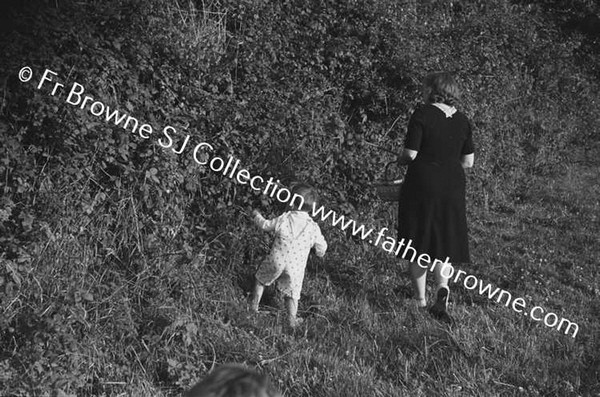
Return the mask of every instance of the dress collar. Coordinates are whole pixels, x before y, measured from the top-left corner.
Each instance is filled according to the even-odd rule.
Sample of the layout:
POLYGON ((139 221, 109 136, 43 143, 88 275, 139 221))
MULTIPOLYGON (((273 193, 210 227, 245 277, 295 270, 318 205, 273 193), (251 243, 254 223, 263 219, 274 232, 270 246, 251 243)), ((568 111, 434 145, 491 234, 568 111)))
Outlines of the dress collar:
POLYGON ((299 210, 292 210, 290 211, 289 211, 291 215, 302 218, 306 218, 311 219, 311 218, 308 212, 299 210))
POLYGON ((432 103, 432 105, 438 108, 445 113, 446 117, 447 118, 451 118, 453 115, 458 110, 454 107, 448 105, 444 103, 435 102, 437 103, 432 103))

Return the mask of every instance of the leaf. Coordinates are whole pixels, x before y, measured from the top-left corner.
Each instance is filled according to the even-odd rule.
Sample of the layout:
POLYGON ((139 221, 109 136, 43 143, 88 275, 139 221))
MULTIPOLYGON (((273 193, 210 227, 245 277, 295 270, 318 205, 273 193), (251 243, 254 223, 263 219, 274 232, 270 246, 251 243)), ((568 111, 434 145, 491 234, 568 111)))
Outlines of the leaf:
POLYGON ((94 299, 92 294, 88 292, 84 292, 81 296, 83 299, 89 302, 92 302, 94 299))
POLYGON ((178 368, 179 364, 179 362, 177 360, 170 358, 167 359, 167 364, 168 364, 170 368, 178 368))
POLYGON ((34 217, 29 214, 25 213, 23 213, 18 217, 21 219, 21 223, 25 231, 28 232, 32 230, 33 220, 34 222, 34 217))

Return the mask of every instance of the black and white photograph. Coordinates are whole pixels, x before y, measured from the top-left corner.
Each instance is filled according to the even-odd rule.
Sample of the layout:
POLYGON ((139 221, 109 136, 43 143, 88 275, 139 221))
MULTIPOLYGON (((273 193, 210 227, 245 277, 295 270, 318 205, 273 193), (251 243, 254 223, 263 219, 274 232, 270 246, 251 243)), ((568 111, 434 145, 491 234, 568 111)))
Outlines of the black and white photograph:
POLYGON ((0 396, 13 397, 529 397, 600 397, 600 2, 593 0, 4 0, 0 1, 0 396))

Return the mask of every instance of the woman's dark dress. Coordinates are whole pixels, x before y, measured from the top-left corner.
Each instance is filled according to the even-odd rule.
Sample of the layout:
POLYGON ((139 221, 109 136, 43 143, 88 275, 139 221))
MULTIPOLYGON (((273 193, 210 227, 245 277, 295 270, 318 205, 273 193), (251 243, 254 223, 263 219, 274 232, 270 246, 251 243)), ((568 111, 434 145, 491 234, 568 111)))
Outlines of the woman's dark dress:
POLYGON ((400 195, 398 237, 411 240, 419 255, 426 252, 432 259, 436 258, 444 261, 448 256, 451 263, 463 263, 470 262, 466 218, 465 191, 465 175, 460 161, 462 155, 473 153, 472 133, 469 121, 465 115, 458 111, 448 118, 444 112, 435 106, 430 104, 419 107, 411 116, 405 141, 405 148, 418 151, 417 157, 409 165, 400 195))

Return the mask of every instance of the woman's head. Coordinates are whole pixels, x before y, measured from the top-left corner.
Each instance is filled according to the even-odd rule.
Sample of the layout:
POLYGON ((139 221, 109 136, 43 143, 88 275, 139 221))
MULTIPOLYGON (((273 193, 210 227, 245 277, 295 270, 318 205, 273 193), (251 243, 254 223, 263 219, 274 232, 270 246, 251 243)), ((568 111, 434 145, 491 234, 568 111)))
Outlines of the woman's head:
POLYGON ((281 397, 281 395, 276 389, 272 387, 267 377, 240 365, 232 364, 228 364, 215 369, 205 378, 184 394, 185 397, 281 397))
POLYGON ((307 211, 312 210, 313 206, 317 204, 318 200, 318 194, 314 188, 307 184, 303 183, 298 183, 292 186, 292 198, 289 203, 290 206, 296 209, 303 211, 307 211))
POLYGON ((460 91, 457 83, 453 75, 447 72, 435 72, 437 73, 432 73, 426 76, 423 82, 423 89, 424 99, 426 103, 444 103, 451 106, 455 105, 460 96, 460 91))

